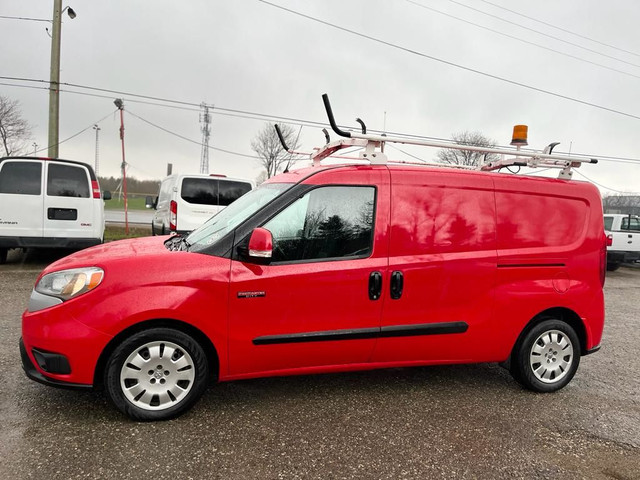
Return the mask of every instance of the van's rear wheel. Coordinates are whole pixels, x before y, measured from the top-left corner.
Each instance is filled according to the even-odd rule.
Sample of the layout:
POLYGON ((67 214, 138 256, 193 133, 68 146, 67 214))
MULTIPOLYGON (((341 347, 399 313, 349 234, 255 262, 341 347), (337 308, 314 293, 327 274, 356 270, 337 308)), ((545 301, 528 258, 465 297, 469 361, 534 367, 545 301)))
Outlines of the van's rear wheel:
POLYGON ((530 329, 516 347, 512 360, 511 369, 514 378, 528 389, 539 392, 552 392, 560 389, 569 383, 575 374, 579 365, 581 352, 579 340, 573 328, 563 321, 551 319, 539 323, 530 329))
POLYGON ((151 225, 151 230, 152 236, 156 236, 155 226, 152 220, 151 225))
POLYGON ((6 248, 0 248, 0 264, 5 264, 7 259, 8 251, 8 249, 6 248))
POLYGON ((606 271, 616 271, 619 267, 620 269, 620 264, 618 263, 607 263, 606 269, 608 270, 606 271))
POLYGON ((104 384, 109 397, 119 410, 136 420, 146 421, 170 419, 183 413, 191 407, 204 392, 208 383, 209 371, 207 359, 203 349, 193 338, 180 331, 168 328, 153 328, 135 334, 122 342, 111 355, 106 365, 104 384))

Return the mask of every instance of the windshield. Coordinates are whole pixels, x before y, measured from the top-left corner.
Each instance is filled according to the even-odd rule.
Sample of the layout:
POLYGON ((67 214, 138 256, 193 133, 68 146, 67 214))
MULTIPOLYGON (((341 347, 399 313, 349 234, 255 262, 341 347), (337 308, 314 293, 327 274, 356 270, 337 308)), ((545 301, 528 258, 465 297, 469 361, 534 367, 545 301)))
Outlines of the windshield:
POLYGON ((212 217, 200 227, 193 231, 186 239, 186 241, 192 251, 198 251, 211 245, 224 236, 272 200, 290 188, 294 184, 264 184, 242 196, 228 206, 217 214, 212 217))

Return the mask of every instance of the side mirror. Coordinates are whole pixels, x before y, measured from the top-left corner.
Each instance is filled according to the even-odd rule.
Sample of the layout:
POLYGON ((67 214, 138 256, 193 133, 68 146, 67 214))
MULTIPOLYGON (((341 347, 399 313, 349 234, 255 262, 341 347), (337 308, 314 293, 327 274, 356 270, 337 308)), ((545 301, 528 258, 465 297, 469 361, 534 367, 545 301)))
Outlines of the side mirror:
POLYGON ((149 209, 155 208, 155 204, 154 200, 152 196, 146 196, 145 199, 145 206, 148 210, 149 209))
POLYGON ((103 196, 103 200, 111 200, 112 198, 111 192, 107 190, 104 190, 103 193, 102 198, 103 196))
POLYGON ((272 257, 273 247, 273 240, 271 232, 269 230, 262 228, 255 228, 252 233, 249 242, 248 253, 250 258, 255 261, 262 264, 269 263, 272 257))

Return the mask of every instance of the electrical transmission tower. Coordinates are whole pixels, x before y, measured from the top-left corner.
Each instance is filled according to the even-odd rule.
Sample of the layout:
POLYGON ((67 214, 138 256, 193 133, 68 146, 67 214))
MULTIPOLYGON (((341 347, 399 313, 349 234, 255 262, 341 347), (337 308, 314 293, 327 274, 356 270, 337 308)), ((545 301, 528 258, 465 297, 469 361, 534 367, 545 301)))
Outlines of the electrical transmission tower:
POLYGON ((209 174, 209 149, 210 127, 210 121, 209 106, 202 102, 200 105, 204 112, 200 114, 200 118, 202 137, 202 146, 200 168, 200 173, 205 174, 209 174))

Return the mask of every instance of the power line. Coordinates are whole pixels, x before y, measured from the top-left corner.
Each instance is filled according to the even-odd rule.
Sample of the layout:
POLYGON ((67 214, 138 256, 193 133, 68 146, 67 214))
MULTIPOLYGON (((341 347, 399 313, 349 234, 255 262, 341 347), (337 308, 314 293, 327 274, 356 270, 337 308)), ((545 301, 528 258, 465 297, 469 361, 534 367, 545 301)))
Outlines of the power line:
MULTIPOLYGON (((101 119, 94 122, 85 128, 74 134, 57 143, 58 146, 78 136, 91 128, 95 125, 96 125, 100 123, 113 114, 114 112, 112 111, 107 115, 102 118, 101 119)), ((46 147, 39 149, 33 153, 37 153, 48 150, 50 146, 46 146, 46 147)))
POLYGON ((561 27, 543 21, 526 15, 516 11, 509 9, 505 7, 491 2, 486 0, 479 0, 485 3, 501 9, 505 10, 514 14, 533 21, 556 29, 601 45, 629 54, 640 57, 640 54, 623 49, 610 44, 605 43, 595 39, 591 38, 561 27))
MULTIPOLYGON (((218 107, 211 105, 212 110, 211 114, 223 115, 240 118, 247 118, 264 121, 268 120, 312 127, 326 128, 328 123, 282 116, 218 107)), ((71 86, 75 88, 81 88, 91 90, 105 91, 121 97, 128 97, 152 99, 166 103, 160 103, 148 102, 127 98, 127 102, 134 102, 144 104, 185 110, 190 111, 200 111, 199 104, 196 103, 124 92, 115 90, 104 89, 83 85, 65 83, 61 82, 59 85, 71 86), (169 105, 174 103, 178 105, 169 105)), ((408 134, 403 134, 392 132, 384 132, 377 130, 371 129, 371 132, 434 140, 439 141, 448 139, 408 134)), ((50 83, 45 80, 17 77, 0 76, 0 79, 6 79, 18 81, 41 83, 50 83)), ((112 96, 93 94, 71 90, 60 89, 61 92, 90 96, 98 98, 112 99, 112 96)), ((5 84, 4 85, 46 90, 50 89, 47 87, 41 87, 5 84)), ((338 125, 343 128, 350 128, 343 125, 338 125)))
POLYGON ((0 18, 5 19, 20 20, 24 20, 41 22, 45 22, 52 23, 52 20, 48 19, 43 19, 27 17, 9 16, 4 16, 0 15, 0 18))
POLYGON ((628 113, 572 97, 536 87, 468 67, 427 54, 405 47, 362 33, 307 15, 302 13, 270 2, 266 0, 258 0, 259 2, 301 17, 350 34, 412 54, 417 56, 435 61, 460 69, 517 86, 541 93, 592 107, 638 120, 640 120, 640 116, 628 113))
POLYGON ((483 11, 462 3, 455 0, 450 0, 448 1, 481 14, 521 28, 558 41, 564 43, 568 44, 586 51, 612 59, 622 63, 637 67, 640 67, 640 65, 620 59, 610 55, 602 53, 597 51, 563 39, 534 29, 523 25, 483 11))
POLYGON ((574 172, 579 174, 579 175, 583 177, 590 182, 602 188, 618 193, 630 193, 614 189, 603 185, 589 178, 577 170, 574 170, 574 172))
POLYGON ((441 11, 417 2, 413 0, 406 0, 407 2, 424 9, 426 9, 445 16, 468 24, 491 32, 514 40, 565 56, 573 59, 628 76, 640 79, 640 76, 595 62, 567 53, 533 42, 481 25, 441 11))
MULTIPOLYGON (((197 141, 189 138, 158 125, 143 118, 137 115, 128 108, 127 113, 147 124, 160 130, 189 142, 202 146, 202 142, 197 141)), ((208 146, 208 148, 214 150, 219 151, 230 154, 247 158, 256 159, 260 159, 260 157, 248 155, 219 148, 211 146, 208 146)))
MULTIPOLYGON (((328 127, 327 123, 313 121, 260 113, 250 112, 225 108, 226 112, 210 112, 214 114, 232 117, 264 121, 283 122, 300 126, 305 126, 321 128, 328 127), (241 113, 230 113, 232 112, 243 112, 241 113)), ((164 103, 127 99, 128 102, 167 108, 171 108, 188 111, 199 111, 199 108, 195 108, 198 104, 168 99, 162 99, 164 103), (177 105, 171 105, 171 103, 194 105, 193 108, 177 105)), ((574 152, 574 155, 583 157, 596 158, 600 160, 619 163, 640 164, 640 158, 633 158, 580 153, 574 152)), ((445 138, 388 131, 369 129, 369 132, 400 137, 448 142, 452 142, 453 140, 445 138)), ((112 100, 113 96, 104 95, 60 89, 60 92, 112 100)), ((18 85, 7 83, 0 83, 0 85, 41 90, 48 90, 48 87, 42 87, 27 85, 18 85)), ((43 80, 27 79, 0 76, 0 79, 10 78, 18 81, 47 82, 43 80)), ((130 94, 113 90, 112 93, 122 96, 129 95, 143 97, 149 97, 144 95, 130 94)), ((201 145, 201 143, 185 137, 184 139, 201 145)), ((238 153, 217 149, 226 153, 236 154, 238 153)), ((88 86, 77 86, 81 88, 92 89, 88 86)), ((338 125, 342 128, 349 128, 342 125, 338 125)), ((163 128, 152 124, 155 128, 163 128)), ((175 134, 169 131, 168 133, 175 134)))

